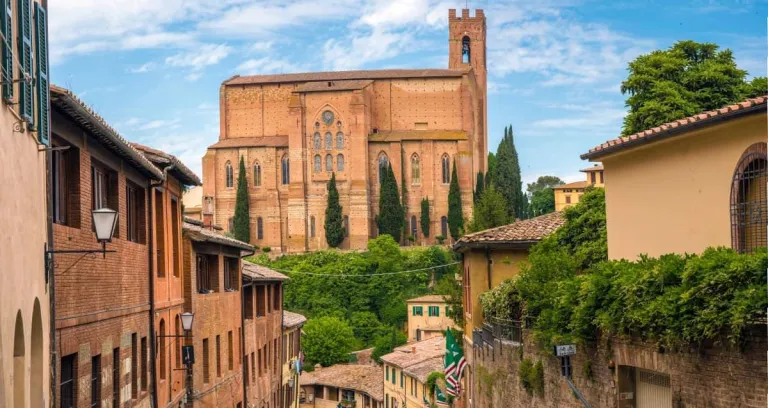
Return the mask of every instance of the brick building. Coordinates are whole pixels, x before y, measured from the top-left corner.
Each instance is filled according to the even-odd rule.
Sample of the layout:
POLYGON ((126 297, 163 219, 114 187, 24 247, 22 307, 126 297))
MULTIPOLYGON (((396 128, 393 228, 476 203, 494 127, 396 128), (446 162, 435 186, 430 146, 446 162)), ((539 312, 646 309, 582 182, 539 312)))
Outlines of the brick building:
POLYGON ((241 315, 241 257, 253 254, 253 246, 233 239, 211 229, 205 228, 201 224, 186 217, 183 226, 183 240, 182 255, 183 261, 184 311, 196 314, 190 336, 184 343, 194 347, 195 362, 192 375, 193 406, 243 407, 243 355, 241 315))
POLYGON ((282 371, 282 388, 283 402, 281 406, 284 408, 299 408, 299 393, 301 350, 301 330, 307 319, 303 315, 288 311, 283 311, 283 317, 282 354, 283 358, 282 371))
POLYGON ((51 164, 55 190, 53 205, 56 215, 53 227, 53 245, 58 250, 89 250, 97 247, 91 215, 92 209, 107 207, 118 211, 119 219, 113 238, 106 248, 117 252, 103 256, 57 255, 54 263, 56 326, 57 407, 89 407, 94 405, 150 406, 150 336, 150 231, 148 219, 148 194, 151 184, 163 180, 163 173, 127 142, 103 120, 69 91, 53 86, 50 90, 52 122, 52 146, 69 148, 57 151, 51 164))
POLYGON ((251 243, 285 252, 303 252, 327 247, 323 225, 328 180, 335 171, 347 236, 342 248, 364 248, 369 238, 378 234, 375 219, 378 209, 380 175, 387 164, 391 165, 400 185, 407 185, 408 230, 420 242, 433 242, 436 235, 447 236, 448 191, 453 164, 457 167, 465 215, 471 216, 475 174, 486 171, 487 149, 486 22, 483 11, 462 10, 461 17, 449 10, 449 65, 447 69, 384 70, 245 76, 236 76, 222 83, 220 94, 220 140, 210 147, 203 159, 204 192, 203 211, 208 223, 231 227, 240 159, 245 160, 251 205, 251 243), (419 223, 421 198, 430 199, 431 238, 424 239, 419 223))
POLYGON ((153 227, 151 238, 153 296, 151 300, 151 323, 155 334, 152 345, 155 355, 152 378, 156 394, 154 402, 159 406, 174 406, 185 394, 185 375, 183 368, 181 353, 182 338, 166 337, 183 335, 180 316, 184 311, 184 285, 181 255, 182 216, 181 203, 184 186, 198 186, 202 183, 197 176, 174 156, 146 146, 131 143, 138 150, 157 167, 163 170, 166 177, 162 184, 153 184, 150 190, 149 205, 150 223, 153 227))
POLYGON ((282 308, 282 293, 283 283, 288 277, 265 267, 244 261, 243 272, 243 320, 246 364, 249 375, 246 381, 247 407, 264 408, 277 408, 281 406, 282 398, 282 362, 281 358, 283 345, 282 336, 283 313, 282 308))

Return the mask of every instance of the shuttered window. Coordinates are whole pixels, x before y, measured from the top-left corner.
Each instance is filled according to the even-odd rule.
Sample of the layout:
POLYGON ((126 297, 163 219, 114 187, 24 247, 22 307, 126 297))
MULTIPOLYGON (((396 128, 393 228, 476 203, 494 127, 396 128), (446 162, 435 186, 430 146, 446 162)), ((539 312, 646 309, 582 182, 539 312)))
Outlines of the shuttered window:
POLYGON ((36 52, 36 71, 35 75, 36 79, 37 95, 37 126, 39 141, 45 145, 49 145, 50 141, 50 117, 49 94, 49 69, 48 52, 47 29, 47 17, 45 9, 39 3, 35 3, 35 30, 36 52))
POLYGON ((13 36, 12 21, 12 11, 11 0, 3 0, 1 28, 3 36, 5 40, 3 44, 2 57, 2 62, 3 98, 6 102, 11 101, 14 95, 13 80, 13 45, 12 40, 13 36))
POLYGON ((19 78, 20 98, 19 102, 20 112, 20 116, 29 123, 33 123, 33 100, 32 83, 26 79, 32 77, 32 43, 31 38, 32 34, 31 9, 30 0, 18 0, 18 26, 19 31, 18 40, 19 44, 18 48, 19 56, 19 78))

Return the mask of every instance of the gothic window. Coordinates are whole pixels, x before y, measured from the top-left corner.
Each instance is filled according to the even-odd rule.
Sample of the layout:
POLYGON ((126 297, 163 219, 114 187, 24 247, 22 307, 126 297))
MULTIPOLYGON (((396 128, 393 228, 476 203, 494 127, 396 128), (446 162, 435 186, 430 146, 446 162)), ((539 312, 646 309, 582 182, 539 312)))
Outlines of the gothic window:
POLYGON ((462 62, 465 63, 470 63, 471 59, 470 55, 470 41, 469 37, 465 36, 462 40, 462 62))
POLYGON ((768 243, 767 235, 768 223, 768 198, 766 188, 768 181, 768 159, 766 143, 756 143, 749 147, 743 154, 735 170, 732 182, 731 195, 731 213, 732 247, 740 253, 751 253, 760 248, 764 248, 768 243))
POLYGON ((420 160, 418 154, 414 154, 411 158, 411 180, 412 184, 420 184, 420 160))
POLYGON ((333 137, 331 133, 329 132, 328 131, 325 135, 325 149, 327 150, 331 150, 333 147, 333 137))
POLYGON ((350 226, 349 221, 349 216, 345 215, 343 218, 344 237, 349 237, 350 226))
POLYGON ((415 238, 417 235, 417 220, 415 215, 412 215, 411 218, 410 223, 411 235, 415 238))
POLYGON ((310 235, 311 237, 315 237, 316 233, 315 222, 315 218, 316 217, 312 216, 310 218, 310 235))
POLYGON ((344 149, 344 136, 343 132, 338 132, 336 135, 336 148, 339 149, 344 149))
POLYGON ((379 175, 379 183, 382 184, 387 170, 389 166, 389 162, 387 157, 385 153, 382 152, 379 157, 378 165, 379 175))
POLYGON ((263 240, 263 221, 262 217, 258 217, 257 220, 257 239, 261 240, 262 238, 263 240))
POLYGON ((315 132, 313 138, 313 148, 316 150, 320 150, 321 148, 321 136, 319 132, 315 132))
POLYGON ((450 170, 450 159, 448 155, 444 154, 441 159, 442 169, 442 183, 445 184, 449 184, 451 175, 450 170))
POLYGON ((448 225, 447 218, 446 216, 442 216, 441 219, 441 235, 445 238, 447 238, 448 234, 448 225))
POLYGON ((315 155, 314 158, 314 172, 318 173, 322 171, 322 164, 321 160, 322 160, 320 155, 315 155))
POLYGON ((253 176, 253 183, 255 187, 257 187, 261 186, 261 178, 262 170, 259 162, 257 161, 256 160, 253 167, 254 171, 253 176))
POLYGON ((233 181, 234 179, 233 174, 233 170, 232 165, 230 161, 227 161, 225 165, 226 187, 229 188, 233 187, 233 181))
POLYGON ((338 154, 337 157, 337 169, 339 172, 343 172, 344 170, 345 163, 344 162, 344 157, 342 154, 338 154))
POLYGON ((332 172, 333 170, 333 160, 331 155, 329 153, 325 158, 326 172, 332 172))
POLYGON ((282 180, 281 180, 283 185, 286 185, 290 183, 290 178, 289 159, 287 154, 286 154, 282 157, 281 162, 281 172, 282 180))

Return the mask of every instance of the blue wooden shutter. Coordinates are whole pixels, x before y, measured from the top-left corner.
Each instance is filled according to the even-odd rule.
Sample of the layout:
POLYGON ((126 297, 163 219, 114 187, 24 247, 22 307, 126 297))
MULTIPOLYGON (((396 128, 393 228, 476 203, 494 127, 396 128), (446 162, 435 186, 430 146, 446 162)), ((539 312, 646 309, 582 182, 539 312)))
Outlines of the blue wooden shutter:
POLYGON ((50 145, 50 117, 49 94, 49 70, 48 53, 47 30, 47 18, 46 11, 39 3, 35 3, 35 28, 36 50, 36 74, 38 127, 37 125, 40 144, 50 145))
POLYGON ((29 123, 33 123, 33 98, 32 83, 26 81, 26 77, 31 77, 32 71, 32 44, 31 37, 32 33, 30 0, 18 0, 18 7, 19 44, 20 96, 19 104, 20 110, 20 116, 29 123))
POLYGON ((2 13, 2 20, 0 23, 3 36, 5 40, 3 44, 2 55, 2 79, 3 85, 2 93, 4 101, 10 101, 13 97, 14 93, 13 84, 13 47, 12 38, 13 34, 12 25, 12 15, 11 0, 3 0, 2 13))

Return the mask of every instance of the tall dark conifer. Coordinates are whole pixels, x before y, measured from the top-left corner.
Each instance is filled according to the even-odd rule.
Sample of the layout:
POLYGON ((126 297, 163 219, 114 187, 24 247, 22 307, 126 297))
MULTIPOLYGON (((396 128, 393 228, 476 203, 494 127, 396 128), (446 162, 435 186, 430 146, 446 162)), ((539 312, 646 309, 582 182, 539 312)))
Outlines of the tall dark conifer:
POLYGON ((430 227, 431 223, 430 214, 430 206, 428 198, 422 198, 421 207, 421 215, 420 222, 423 234, 425 238, 429 238, 430 234, 430 227))
POLYGON ((512 127, 505 128, 505 135, 500 143, 496 153, 496 163, 492 177, 492 182, 496 189, 503 195, 508 206, 508 214, 512 219, 519 218, 523 218, 525 211, 525 205, 522 188, 522 182, 518 157, 514 143, 512 127))
POLYGON ((324 223, 326 241, 330 247, 337 247, 344 241, 344 231, 342 223, 342 207, 339 203, 339 194, 336 186, 335 171, 327 185, 328 196, 327 201, 327 207, 325 213, 325 225, 324 223))
POLYGON ((474 204, 477 204, 481 197, 485 188, 485 184, 484 175, 482 172, 478 172, 477 175, 475 190, 473 196, 473 200, 474 204))
POLYGON ((448 198, 449 211, 448 212, 448 221, 450 233, 454 240, 459 239, 463 233, 464 225, 463 212, 461 198, 461 193, 458 181, 456 163, 454 159, 448 198))
POLYGON ((391 166, 387 166, 386 174, 380 187, 379 209, 379 213, 376 219, 380 234, 387 234, 393 237, 396 242, 400 242, 401 235, 403 227, 403 210, 401 204, 396 180, 391 166))
POLYGON ((250 242, 250 219, 249 212, 248 185, 246 175, 246 170, 243 157, 241 156, 239 166, 238 183, 237 188, 235 210, 233 221, 235 239, 245 242, 250 242))

